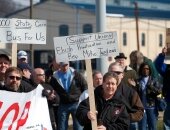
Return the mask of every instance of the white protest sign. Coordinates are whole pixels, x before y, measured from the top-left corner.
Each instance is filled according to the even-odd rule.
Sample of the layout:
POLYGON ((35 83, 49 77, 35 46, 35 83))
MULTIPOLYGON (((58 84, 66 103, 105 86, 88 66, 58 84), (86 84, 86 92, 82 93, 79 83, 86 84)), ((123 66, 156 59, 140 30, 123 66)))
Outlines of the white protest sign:
POLYGON ((0 43, 23 43, 32 44, 46 44, 46 27, 47 25, 46 20, 39 20, 21 19, 0 19, 0 43))
POLYGON ((76 35, 61 37, 55 37, 54 40, 55 54, 57 61, 71 61, 88 59, 99 58, 106 56, 111 56, 116 55, 118 54, 117 37, 117 33, 115 32, 104 32, 102 33, 98 33, 86 34, 76 35))
POLYGON ((0 91, 0 129, 3 130, 10 130, 8 129, 15 130, 52 130, 49 114, 49 112, 46 98, 42 97, 41 92, 42 94, 42 86, 38 86, 36 89, 28 93, 21 93, 4 91, 0 91))

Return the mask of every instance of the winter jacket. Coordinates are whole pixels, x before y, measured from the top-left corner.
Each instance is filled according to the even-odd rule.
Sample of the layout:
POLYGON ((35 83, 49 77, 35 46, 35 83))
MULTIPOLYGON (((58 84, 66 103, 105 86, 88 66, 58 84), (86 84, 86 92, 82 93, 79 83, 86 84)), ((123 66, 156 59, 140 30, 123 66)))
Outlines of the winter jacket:
POLYGON ((149 77, 148 82, 146 84, 146 88, 144 91, 142 88, 142 84, 141 86, 140 82, 142 79, 142 77, 141 77, 138 79, 137 88, 138 93, 143 103, 143 104, 146 108, 151 107, 155 107, 157 99, 157 94, 158 96, 161 92, 162 87, 160 83, 159 84, 158 80, 155 79, 150 76, 149 77), (146 101, 142 100, 146 98, 146 101))
POLYGON ((135 82, 137 79, 137 75, 136 71, 129 66, 126 66, 124 72, 124 78, 123 79, 124 83, 125 83, 130 87, 135 87, 133 86, 130 84, 129 85, 128 79, 133 79, 135 82))
POLYGON ((42 87, 44 88, 42 92, 42 95, 47 97, 48 106, 49 110, 50 118, 51 122, 55 122, 55 116, 53 108, 53 104, 58 105, 59 105, 60 99, 57 93, 54 95, 56 96, 53 100, 49 100, 48 97, 50 93, 55 89, 51 88, 53 87, 48 84, 45 83, 40 85, 44 86, 42 87))
MULTIPOLYGON (((101 86, 100 86, 95 89, 95 100, 97 113, 97 117, 98 123, 102 123, 106 128, 108 130, 128 130, 129 128, 130 120, 129 115, 126 109, 126 107, 123 100, 125 98, 118 94, 118 95, 115 94, 112 98, 106 101, 103 97, 103 90, 101 86)), ((87 114, 89 110, 89 98, 81 102, 77 109, 76 116, 79 122, 83 127, 84 125, 84 130, 91 130, 91 121, 88 119, 87 114)))
POLYGON ((87 83, 84 77, 79 73, 73 69, 72 68, 68 68, 70 69, 72 73, 71 80, 70 88, 69 92, 66 92, 66 91, 62 85, 62 84, 57 74, 57 71, 54 73, 51 79, 50 84, 53 88, 58 94, 60 97, 60 102, 61 104, 65 104, 74 103, 79 101, 79 98, 82 92, 87 89, 87 83))
POLYGON ((117 94, 118 93, 125 97, 126 101, 129 105, 132 108, 128 109, 128 112, 130 115, 131 122, 136 122, 140 121, 143 117, 144 112, 144 108, 139 96, 136 90, 128 86, 122 81, 119 85, 117 90, 117 94))

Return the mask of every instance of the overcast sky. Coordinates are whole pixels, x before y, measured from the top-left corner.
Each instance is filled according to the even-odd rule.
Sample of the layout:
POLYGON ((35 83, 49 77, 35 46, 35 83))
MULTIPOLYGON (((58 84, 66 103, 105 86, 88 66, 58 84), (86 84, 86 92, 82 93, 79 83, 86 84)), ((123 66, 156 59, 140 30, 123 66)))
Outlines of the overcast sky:
MULTIPOLYGON (((30 0, 12 0, 22 5, 26 6, 30 4, 30 0)), ((40 1, 41 0, 33 0, 33 3, 36 3, 40 1)))

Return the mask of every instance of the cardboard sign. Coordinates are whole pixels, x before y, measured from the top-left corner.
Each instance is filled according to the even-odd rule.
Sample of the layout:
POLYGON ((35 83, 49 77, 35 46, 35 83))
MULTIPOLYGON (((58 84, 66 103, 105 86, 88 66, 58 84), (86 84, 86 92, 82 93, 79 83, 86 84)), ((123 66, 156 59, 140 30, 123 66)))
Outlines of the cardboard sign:
POLYGON ((40 84, 37 88, 32 91, 28 93, 21 93, 4 91, 0 91, 0 129, 3 130, 48 130, 52 130, 49 114, 48 106, 47 101, 45 97, 42 97, 42 91, 43 89, 41 85, 40 84))
POLYGON ((166 39, 167 51, 167 55, 170 55, 170 28, 167 28, 166 31, 166 39))
POLYGON ((0 19, 0 43, 20 43, 25 44, 23 43, 32 44, 46 44, 46 27, 47 25, 45 20, 39 20, 21 19, 0 19))
POLYGON ((97 33, 87 34, 75 35, 63 37, 55 37, 54 40, 55 54, 57 61, 71 61, 87 59, 99 58, 109 56, 117 55, 118 53, 117 39, 117 35, 116 32, 105 32, 101 33, 97 33))

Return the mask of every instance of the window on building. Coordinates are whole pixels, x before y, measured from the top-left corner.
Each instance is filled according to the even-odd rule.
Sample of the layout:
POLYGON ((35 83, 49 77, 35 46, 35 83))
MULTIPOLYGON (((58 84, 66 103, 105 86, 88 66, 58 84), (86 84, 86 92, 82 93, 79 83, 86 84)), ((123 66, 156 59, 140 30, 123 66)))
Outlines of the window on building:
POLYGON ((126 46, 127 44, 127 33, 125 32, 123 32, 123 45, 126 46))
POLYGON ((83 26, 83 33, 92 33, 93 31, 92 25, 90 24, 86 24, 84 25, 83 26))
POLYGON ((146 37, 145 39, 145 33, 142 33, 141 38, 141 45, 144 46, 145 46, 145 41, 146 37))
MULTIPOLYGON (((51 50, 35 50, 34 53, 34 57, 37 57, 35 58, 34 59, 34 68, 40 67, 40 65, 43 69, 47 69, 49 66, 49 65, 52 61, 55 55, 54 49, 53 51, 51 50)), ((30 55, 30 52, 27 53, 30 55)))
POLYGON ((68 36, 69 34, 69 29, 68 25, 60 25, 59 28, 59 36, 68 36))
POLYGON ((114 0, 114 3, 120 5, 120 0, 114 0))
POLYGON ((161 34, 159 34, 159 47, 162 47, 163 45, 163 35, 161 34))

